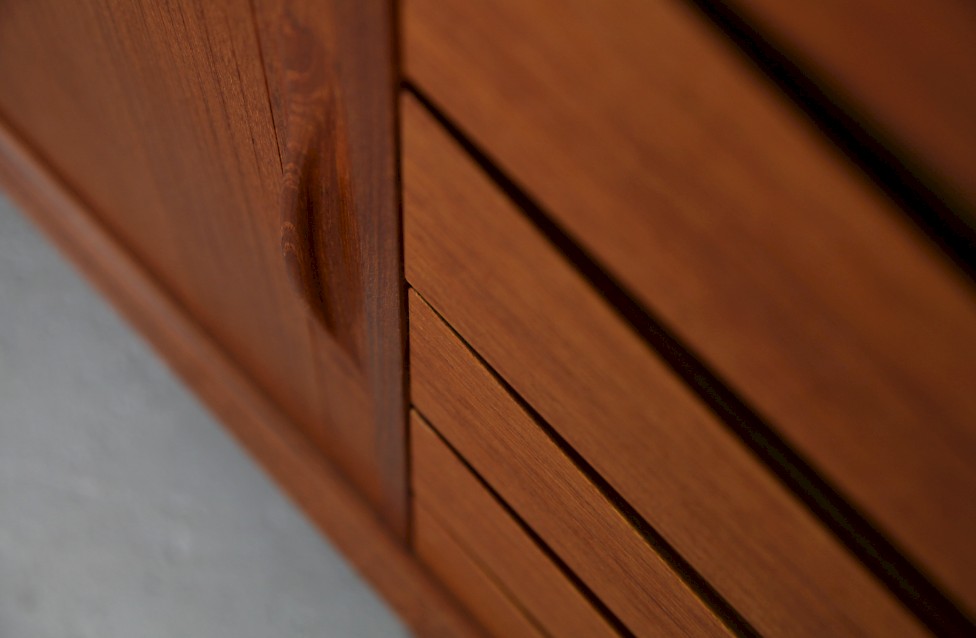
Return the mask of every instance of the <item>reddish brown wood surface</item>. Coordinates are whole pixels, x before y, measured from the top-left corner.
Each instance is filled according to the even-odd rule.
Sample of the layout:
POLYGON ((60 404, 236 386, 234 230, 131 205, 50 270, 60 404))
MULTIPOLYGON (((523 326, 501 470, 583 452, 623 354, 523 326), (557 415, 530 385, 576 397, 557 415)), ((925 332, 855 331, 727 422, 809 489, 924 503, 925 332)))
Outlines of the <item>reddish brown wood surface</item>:
POLYGON ((0 120, 0 183, 31 217, 155 347, 230 430, 419 636, 443 638, 463 636, 474 638, 484 635, 407 550, 401 541, 377 515, 371 504, 326 460, 317 445, 299 433, 294 424, 165 289, 141 263, 109 234, 78 195, 70 189, 0 120))
MULTIPOLYGON (((286 164, 305 148, 320 161, 311 173, 284 177, 261 54, 294 63, 275 43, 276 18, 263 19, 261 42, 250 2, 84 0, 67 4, 51 0, 17 0, 0 6, 0 112, 81 196, 98 220, 254 380, 367 497, 396 530, 406 529, 406 492, 398 240, 393 172, 392 64, 389 7, 385 1, 296 3, 292 25, 306 26, 305 39, 296 38, 320 67, 338 69, 333 73, 283 87, 285 108, 326 85, 339 118, 330 113, 319 128, 278 130, 289 145, 284 150, 286 164), (281 247, 283 192, 330 174, 338 180, 307 199, 316 227, 324 230, 307 249, 334 271, 322 285, 332 323, 323 322, 292 289, 281 247)), ((281 3, 286 16, 292 3, 281 3)))
POLYGON ((413 511, 415 544, 417 554, 471 611, 491 635, 500 638, 541 638, 546 635, 526 617, 518 605, 482 568, 422 503, 414 501, 413 511))
POLYGON ((452 535, 484 572, 515 599, 528 617, 549 636, 591 638, 618 636, 596 609, 534 542, 437 435, 419 414, 412 412, 410 419, 411 460, 414 507, 427 510, 452 535))
MULTIPOLYGON (((843 156, 694 10, 678 0, 557 1, 553 0, 404 0, 405 64, 409 76, 574 238, 674 332, 819 471, 957 599, 976 614, 976 394, 976 297, 967 282, 843 156)), ((917 4, 920 30, 928 9, 917 4)))
MULTIPOLYGON (((759 632, 765 635, 918 635, 923 632, 914 619, 696 398, 486 177, 416 102, 406 97, 402 102, 405 252, 408 281, 539 414, 759 632)), ((506 475, 538 499, 571 484, 557 468, 563 461, 533 433, 534 423, 486 374, 437 319, 410 298, 412 400, 500 491, 519 512, 523 507, 501 487, 506 475), (514 478, 532 470, 535 481, 514 478), (539 485, 549 473, 554 487, 539 485)), ((567 496, 549 504, 577 513, 584 500, 567 496)), ((635 565, 635 554, 611 552, 614 565, 635 565)), ((642 583, 658 597, 659 580, 642 583)), ((559 535, 538 530, 548 542, 555 543, 559 535)), ((597 529, 597 522, 587 522, 580 533, 597 529)), ((614 541, 605 531, 597 537, 606 544, 614 541)))
MULTIPOLYGON (((573 570, 629 630, 638 635, 732 635, 669 565, 651 548, 570 459, 539 429, 412 289, 409 296, 411 336, 411 395, 417 408, 438 424, 439 431, 564 562, 573 570)), ((445 471, 418 466, 413 471, 415 476, 445 471)))
POLYGON ((833 93, 859 109, 864 124, 886 135, 947 183, 958 197, 963 198, 970 215, 976 214, 976 119, 972 115, 976 110, 976 5, 961 0, 931 0, 922 4, 911 0, 823 0, 783 3, 776 0, 734 0, 728 3, 775 44, 791 55, 833 93))
POLYGON ((253 0, 282 164, 284 186, 280 202, 283 227, 282 246, 293 272, 299 266, 298 288, 316 315, 367 378, 374 428, 370 469, 382 484, 385 516, 400 531, 405 526, 405 415, 403 367, 402 257, 397 203, 394 148, 395 102, 392 6, 383 0, 351 3, 331 0, 253 0))

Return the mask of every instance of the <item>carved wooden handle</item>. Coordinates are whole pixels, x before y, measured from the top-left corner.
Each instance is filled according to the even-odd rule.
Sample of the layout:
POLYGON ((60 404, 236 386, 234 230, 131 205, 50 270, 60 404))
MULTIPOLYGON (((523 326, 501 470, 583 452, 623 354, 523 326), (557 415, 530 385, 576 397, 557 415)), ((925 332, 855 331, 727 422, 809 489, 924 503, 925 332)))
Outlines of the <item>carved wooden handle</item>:
POLYGON ((281 249, 292 284, 311 312, 357 363, 361 363, 364 345, 362 248, 353 190, 350 184, 347 130, 341 102, 336 93, 338 85, 329 51, 323 50, 323 39, 306 29, 300 18, 288 14, 281 22, 281 66, 276 70, 277 88, 279 143, 282 152, 281 249))
POLYGON ((318 227, 315 217, 317 197, 310 190, 317 181, 316 171, 311 167, 302 167, 296 171, 288 164, 289 169, 283 177, 281 201, 281 249, 289 278, 295 291, 308 305, 311 311, 327 325, 331 324, 323 290, 325 283, 319 273, 319 260, 320 243, 313 233, 318 227))

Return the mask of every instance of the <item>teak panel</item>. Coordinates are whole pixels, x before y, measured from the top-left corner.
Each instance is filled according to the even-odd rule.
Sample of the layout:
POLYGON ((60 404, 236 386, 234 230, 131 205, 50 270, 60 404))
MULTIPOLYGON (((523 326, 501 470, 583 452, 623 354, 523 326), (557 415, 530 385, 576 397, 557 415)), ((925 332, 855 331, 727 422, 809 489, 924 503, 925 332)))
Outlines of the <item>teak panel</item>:
POLYGON ((976 391, 976 298, 965 280, 868 181, 695 10, 679 0, 569 0, 406 0, 403 13, 406 73, 576 240, 864 513, 976 614, 976 391))
MULTIPOLYGON (((320 320, 290 282, 288 254, 282 247, 283 213, 287 193, 252 5, 248 0, 222 2, 89 0, 67 3, 54 0, 13 0, 0 7, 0 113, 83 200, 107 231, 119 241, 314 443, 353 481, 394 528, 404 531, 407 513, 402 384, 402 343, 397 220, 393 163, 394 108, 389 4, 381 0, 353 4, 323 0, 310 8, 283 0, 282 13, 297 12, 290 25, 328 23, 331 31, 313 30, 299 44, 328 48, 344 60, 325 82, 344 112, 351 113, 335 126, 358 143, 346 148, 322 125, 315 132, 283 130, 293 144, 331 152, 344 189, 330 189, 333 199, 308 198, 321 227, 337 220, 354 227, 342 247, 346 271, 326 282, 326 293, 346 300, 332 326, 320 320), (350 322, 356 322, 358 333, 349 335, 350 322)), ((339 232, 330 226, 325 248, 334 254, 339 232)), ((266 56, 284 56, 269 38, 266 56)), ((278 23, 264 19, 264 35, 278 23)), ((308 92, 322 87, 311 81, 308 92)), ((304 88, 290 87, 290 96, 304 88)))
POLYGON ((949 0, 931 0, 923 4, 909 0, 824 0, 784 3, 773 0, 734 0, 731 4, 761 32, 788 52, 799 56, 802 64, 814 72, 818 79, 860 109, 865 125, 877 127, 951 185, 956 194, 965 198, 969 214, 976 214, 976 117, 976 36, 976 7, 972 3, 949 0))
POLYGON ((618 636, 591 604, 524 531, 418 414, 413 412, 410 418, 411 461, 414 508, 428 509, 495 581, 515 598, 528 616, 550 636, 589 638, 618 636))
MULTIPOLYGON (((760 633, 771 635, 919 635, 917 623, 697 399, 464 154, 417 102, 404 96, 402 105, 405 253, 407 279, 487 362, 760 633)), ((445 431, 456 420, 455 432, 476 431, 486 443, 504 431, 533 428, 533 422, 478 370, 472 357, 411 297, 411 387, 414 403, 445 431)), ((524 448, 532 455, 535 446, 499 442, 495 464, 524 448)), ((551 455, 539 451, 534 472, 552 471, 551 455)), ((486 466, 475 464, 473 453, 458 442, 458 449, 488 477, 486 466)), ((577 499, 552 499, 579 509, 577 499)))
POLYGON ((497 638, 541 638, 545 636, 522 612, 516 604, 497 583, 493 581, 456 540, 421 503, 414 502, 413 512, 415 547, 418 555, 451 590, 491 635, 497 638))

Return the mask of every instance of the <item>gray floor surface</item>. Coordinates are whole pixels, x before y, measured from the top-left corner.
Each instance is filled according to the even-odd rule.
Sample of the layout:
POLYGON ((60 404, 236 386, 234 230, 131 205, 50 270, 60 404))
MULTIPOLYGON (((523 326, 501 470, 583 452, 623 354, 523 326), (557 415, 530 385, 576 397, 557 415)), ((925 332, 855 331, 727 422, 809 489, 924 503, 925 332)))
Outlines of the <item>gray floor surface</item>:
POLYGON ((398 619, 281 494, 148 347, 0 194, 0 638, 206 638, 379 637, 408 635, 398 619))

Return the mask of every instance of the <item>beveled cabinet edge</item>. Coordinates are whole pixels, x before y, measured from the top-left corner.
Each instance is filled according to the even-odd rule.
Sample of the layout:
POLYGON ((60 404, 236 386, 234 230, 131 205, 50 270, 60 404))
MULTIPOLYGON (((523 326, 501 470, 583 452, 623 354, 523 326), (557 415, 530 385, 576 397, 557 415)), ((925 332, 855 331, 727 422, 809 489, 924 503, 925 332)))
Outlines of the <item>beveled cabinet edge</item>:
POLYGON ((484 636, 483 631, 467 615, 356 490, 324 458, 235 362, 168 292, 145 266, 98 222, 89 205, 75 192, 31 149, 0 113, 0 185, 57 247, 143 336, 280 486, 419 636, 484 636))

